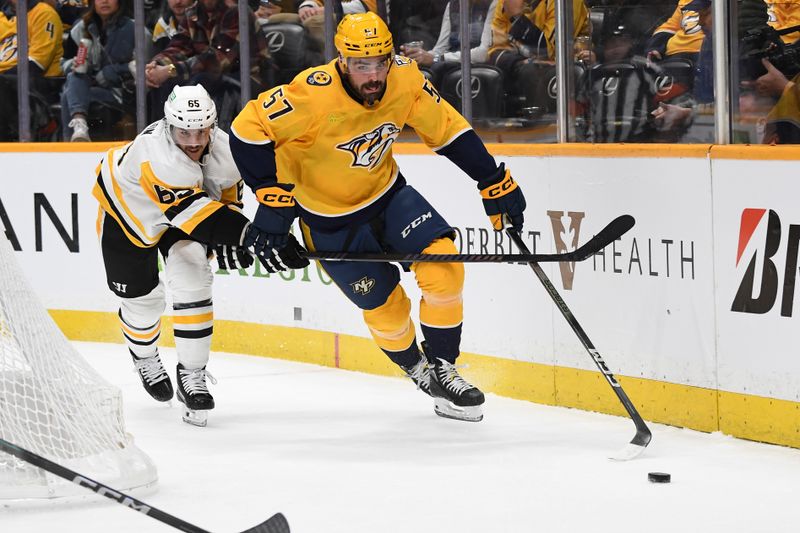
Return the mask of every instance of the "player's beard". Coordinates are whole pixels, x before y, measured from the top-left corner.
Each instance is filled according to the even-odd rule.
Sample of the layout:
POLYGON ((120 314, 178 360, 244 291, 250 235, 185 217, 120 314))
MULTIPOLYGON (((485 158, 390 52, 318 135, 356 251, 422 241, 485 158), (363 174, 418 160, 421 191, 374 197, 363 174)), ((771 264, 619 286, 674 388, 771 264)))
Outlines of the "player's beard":
POLYGON ((381 98, 385 91, 385 81, 374 80, 372 81, 366 82, 360 86, 358 91, 363 100, 369 105, 373 105, 381 98), (367 89, 372 89, 368 91, 367 89))

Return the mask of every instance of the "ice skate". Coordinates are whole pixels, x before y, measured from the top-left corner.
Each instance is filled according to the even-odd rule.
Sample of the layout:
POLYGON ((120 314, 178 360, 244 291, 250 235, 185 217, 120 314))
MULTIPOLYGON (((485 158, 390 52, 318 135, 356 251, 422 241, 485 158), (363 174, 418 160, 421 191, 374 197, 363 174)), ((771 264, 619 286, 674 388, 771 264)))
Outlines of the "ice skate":
POLYGON ((416 385, 419 390, 430 396, 430 376, 429 363, 422 353, 420 353, 420 360, 415 364, 408 367, 400 366, 406 373, 408 378, 410 378, 416 385))
POLYGON ((436 414, 442 417, 475 422, 481 421, 483 417, 481 405, 485 402, 484 394, 477 388, 462 378, 459 374, 455 365, 439 358, 434 358, 430 371, 430 394, 434 397, 436 414))
POLYGON ((131 352, 135 367, 145 389, 155 400, 162 402, 166 402, 171 400, 173 396, 173 388, 169 377, 163 365, 158 353, 151 357, 139 358, 131 352))
POLYGON ((204 367, 197 369, 185 369, 180 362, 177 366, 177 374, 178 384, 177 397, 180 402, 184 404, 183 415, 183 421, 199 427, 206 427, 208 411, 215 407, 214 400, 207 387, 206 377, 214 384, 218 382, 204 367))

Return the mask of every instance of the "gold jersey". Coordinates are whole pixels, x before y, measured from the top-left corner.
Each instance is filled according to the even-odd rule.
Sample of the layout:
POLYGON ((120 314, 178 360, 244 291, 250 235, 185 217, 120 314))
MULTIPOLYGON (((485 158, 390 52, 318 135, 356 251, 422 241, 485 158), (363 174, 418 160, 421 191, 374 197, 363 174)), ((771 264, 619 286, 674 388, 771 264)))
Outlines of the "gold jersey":
MULTIPOLYGON (((800 0, 765 0, 768 11, 768 24, 777 30, 788 28, 800 25, 800 0)), ((791 33, 780 36, 784 43, 789 44, 795 43, 800 37, 800 31, 796 31, 791 33)))
MULTIPOLYGON (((29 45, 28 58, 42 69, 44 76, 60 76, 62 72, 60 62, 63 56, 63 27, 60 18, 55 9, 45 2, 38 2, 28 13, 28 29, 29 45)), ((0 20, 0 73, 8 71, 17 65, 18 61, 16 23, 16 17, 8 19, 4 15, 0 20)))
MULTIPOLYGON (((522 15, 528 18, 544 35, 547 48, 548 59, 555 60, 555 0, 541 0, 532 10, 526 2, 522 15)), ((489 51, 490 56, 501 50, 512 49, 516 46, 510 39, 509 34, 512 24, 510 16, 505 12, 505 0, 499 0, 494 11, 492 23, 492 44, 489 51)), ((589 12, 583 0, 573 0, 573 38, 583 35, 590 35, 591 29, 589 18, 589 12)))
POLYGON ((671 34, 666 46, 665 55, 668 56, 680 53, 698 53, 701 47, 705 35, 694 17, 684 17, 683 8, 693 0, 679 0, 675 10, 671 16, 654 31, 654 34, 663 33, 671 34))
POLYGON ((230 152, 227 134, 217 128, 213 133, 211 151, 204 157, 202 165, 192 160, 173 142, 165 121, 161 120, 150 125, 131 142, 123 146, 110 149, 97 168, 97 180, 92 193, 98 201, 101 209, 116 220, 130 241, 140 247, 154 246, 169 227, 175 227, 189 234, 202 222, 227 203, 240 208, 243 184, 230 152))
MULTIPOLYGON (((335 61, 303 71, 289 84, 276 87, 260 94, 258 98, 249 102, 233 122, 231 129, 233 135, 247 145, 274 145, 278 181, 295 185, 294 192, 297 203, 307 213, 330 220, 355 213, 370 206, 388 192, 398 180, 398 166, 392 154, 392 146, 405 125, 411 126, 426 145, 435 150, 446 146, 463 133, 471 129, 465 119, 445 100, 422 74, 413 60, 395 55, 387 76, 385 95, 371 108, 348 95, 335 61)), ((267 179, 262 183, 254 183, 245 175, 245 179, 254 191, 275 184, 267 179)), ((264 167, 264 161, 239 161, 240 164, 264 167)))

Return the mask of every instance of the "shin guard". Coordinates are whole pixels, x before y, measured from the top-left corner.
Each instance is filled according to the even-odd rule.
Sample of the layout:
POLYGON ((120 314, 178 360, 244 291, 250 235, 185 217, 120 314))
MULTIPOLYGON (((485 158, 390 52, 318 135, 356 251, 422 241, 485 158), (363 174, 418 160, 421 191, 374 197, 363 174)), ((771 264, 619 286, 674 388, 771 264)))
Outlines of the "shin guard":
MULTIPOLYGON (((464 266, 459 263, 416 263, 411 267, 416 276, 417 283, 423 293, 420 305, 420 321, 423 334, 431 352, 437 357, 454 363, 460 352, 461 331, 463 318, 463 305, 462 294, 464 282, 464 266)), ((450 238, 441 238, 436 240, 422 252, 424 253, 437 254, 455 254, 459 252, 450 238)))
POLYGON ((203 368, 209 360, 211 338, 213 331, 213 314, 212 291, 213 274, 208 259, 205 246, 197 242, 184 240, 176 243, 170 248, 166 263, 166 277, 173 301, 173 324, 176 347, 179 362, 187 369, 203 368))
POLYGON ((369 328, 374 340, 393 362, 403 367, 415 364, 419 359, 419 351, 415 342, 416 336, 414 324, 410 317, 410 311, 411 303, 401 286, 397 285, 388 298, 386 302, 377 308, 363 311, 364 320, 369 328))

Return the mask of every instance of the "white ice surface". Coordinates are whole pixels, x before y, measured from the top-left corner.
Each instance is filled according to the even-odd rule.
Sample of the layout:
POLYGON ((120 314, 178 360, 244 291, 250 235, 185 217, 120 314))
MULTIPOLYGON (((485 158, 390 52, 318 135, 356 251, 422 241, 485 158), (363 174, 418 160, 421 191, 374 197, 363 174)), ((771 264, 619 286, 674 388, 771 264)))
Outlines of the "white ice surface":
MULTIPOLYGON (((800 450, 742 441, 719 434, 706 434, 653 424, 654 440, 641 458, 621 464, 606 458, 634 436, 634 426, 629 419, 539 405, 488 395, 482 423, 468 423, 439 418, 433 414, 432 403, 408 381, 263 358, 216 353, 208 368, 220 381, 212 390, 218 403, 205 429, 182 424, 178 404, 159 405, 143 392, 123 345, 75 344, 100 372, 123 390, 127 428, 159 467, 158 490, 139 497, 146 502, 214 533, 241 532, 281 510, 287 517, 294 533, 428 532, 433 533, 554 532, 720 532, 775 533, 800 531, 800 450), (673 483, 659 486, 647 481, 648 471, 671 472, 673 483)), ((0 533, 128 533, 177 531, 105 499, 89 503, 0 509, 0 533)), ((175 352, 166 348, 161 354, 174 375, 175 352)))

